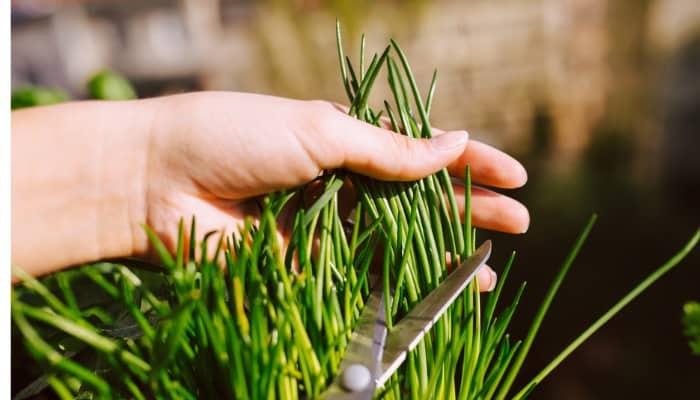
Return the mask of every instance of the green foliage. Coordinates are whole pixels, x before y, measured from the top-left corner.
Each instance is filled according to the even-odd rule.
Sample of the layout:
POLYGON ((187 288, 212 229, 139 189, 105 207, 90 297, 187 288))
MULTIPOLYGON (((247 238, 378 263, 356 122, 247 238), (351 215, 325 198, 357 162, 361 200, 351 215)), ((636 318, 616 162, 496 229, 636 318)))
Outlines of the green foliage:
MULTIPOLYGON (((155 234, 145 227, 153 246, 161 259, 162 268, 142 268, 143 264, 124 259, 124 265, 103 263, 53 275, 40 282, 24 274, 25 284, 13 289, 12 318, 31 355, 44 367, 46 374, 32 386, 49 385, 60 398, 214 398, 293 399, 317 397, 337 373, 345 347, 368 295, 370 265, 379 263, 384 272, 384 293, 393 292, 393 303, 387 303, 388 325, 393 325, 442 281, 454 265, 473 253, 476 240, 470 217, 470 170, 465 171, 466 217, 460 220, 450 176, 445 169, 416 182, 381 182, 341 170, 327 171, 312 183, 324 189, 317 197, 310 197, 305 187, 265 195, 260 202, 261 216, 257 223, 250 219, 233 235, 221 238, 210 232, 200 244, 186 239, 197 235, 194 218, 188 230, 180 223, 177 252, 171 255, 155 234), (301 203, 293 216, 288 248, 281 248, 277 238, 277 221, 282 209, 294 197, 301 203), (350 182, 357 195, 352 230, 348 232, 339 204, 339 191, 350 182)), ((595 221, 595 215, 580 235, 555 278, 523 342, 510 336, 508 329, 526 285, 503 308, 500 297, 515 256, 509 260, 495 290, 483 300, 475 281, 450 307, 378 395, 383 398, 500 399, 512 396, 512 387, 559 288, 595 221)), ((431 138, 429 114, 438 75, 434 77, 424 102, 402 49, 393 40, 380 55, 374 55, 366 66, 364 53, 355 67, 344 54, 338 27, 338 54, 343 82, 354 117, 378 126, 385 123, 380 116, 386 115, 394 132, 414 137, 431 138), (372 110, 367 101, 381 70, 385 68, 393 102, 385 101, 383 111, 372 110)), ((569 354, 651 284, 676 265, 697 244, 700 229, 685 248, 634 289, 591 326, 513 397, 524 398, 569 354)))
MULTIPOLYGON (((129 81, 123 77, 111 71, 104 70, 95 74, 87 81, 86 88, 90 97, 94 99, 107 100, 127 100, 137 98, 135 90, 129 81)), ((35 86, 29 86, 13 91, 11 97, 11 109, 13 110, 22 108, 54 104, 69 101, 70 97, 64 90, 60 89, 35 86)))
POLYGON ((689 338, 689 345, 693 354, 700 356, 700 303, 692 301, 685 304, 683 308, 683 316, 682 320, 684 328, 684 334, 689 338))
POLYGON ((70 99, 67 93, 60 89, 41 87, 26 87, 13 91, 11 97, 11 110, 29 107, 54 104, 67 101, 70 99))
POLYGON ((94 99, 107 100, 128 100, 137 98, 135 90, 129 81, 120 75, 108 70, 104 70, 97 73, 92 76, 87 83, 87 88, 89 96, 94 99))

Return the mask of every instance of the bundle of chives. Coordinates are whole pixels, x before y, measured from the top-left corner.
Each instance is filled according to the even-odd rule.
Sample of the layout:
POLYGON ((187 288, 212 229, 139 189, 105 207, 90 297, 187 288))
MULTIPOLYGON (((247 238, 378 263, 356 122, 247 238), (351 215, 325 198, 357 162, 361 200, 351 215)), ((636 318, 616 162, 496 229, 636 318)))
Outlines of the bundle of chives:
MULTIPOLYGON (((385 295, 393 291, 393 302, 386 304, 389 328, 444 279, 451 266, 472 255, 476 241, 470 218, 470 181, 468 168, 465 181, 466 204, 464 220, 460 220, 450 177, 445 169, 414 183, 380 182, 343 171, 326 171, 318 180, 324 191, 309 204, 304 203, 305 188, 267 195, 262 202, 262 216, 256 225, 251 219, 233 236, 219 240, 213 257, 209 260, 206 239, 199 245, 200 260, 194 258, 196 243, 186 250, 184 224, 180 224, 178 250, 173 256, 150 230, 146 230, 165 267, 157 271, 106 263, 57 274, 40 282, 17 271, 25 280, 24 287, 13 290, 12 317, 30 352, 46 369, 45 379, 31 386, 32 391, 46 382, 60 398, 86 397, 295 399, 317 397, 337 372, 346 344, 368 294, 370 264, 381 259, 385 295), (303 200, 294 217, 288 249, 280 249, 275 223, 287 201, 296 196, 303 200), (357 193, 352 233, 346 233, 340 212, 338 193, 348 179, 357 193), (87 285, 98 289, 104 303, 92 298, 85 305, 75 289, 87 285)), ((499 282, 483 307, 476 283, 470 285, 413 352, 379 394, 385 398, 503 399, 508 395, 556 293, 594 223, 594 216, 577 240, 545 298, 524 340, 512 341, 507 330, 525 287, 523 282, 513 300, 496 316, 500 296, 515 256, 510 257, 499 282)), ((359 70, 344 55, 339 29, 337 25, 338 57, 352 116, 380 127, 384 111, 395 133, 430 138, 429 115, 436 84, 436 73, 424 102, 405 56, 395 41, 365 67, 363 35, 359 70), (368 107, 369 94, 382 68, 386 69, 394 107, 386 100, 382 113, 368 107)), ((514 397, 523 398, 567 356, 625 306, 688 254, 700 238, 700 229, 679 253, 636 287, 574 341, 514 397)), ((190 228, 190 237, 196 237, 194 219, 190 228)))
MULTIPOLYGON (((100 397, 167 398, 266 398, 297 399, 303 393, 315 398, 335 373, 350 329, 361 309, 360 282, 355 272, 344 275, 345 270, 330 272, 351 258, 366 272, 372 256, 371 246, 360 248, 360 243, 374 242, 370 231, 354 234, 351 248, 337 217, 333 196, 323 196, 296 218, 295 239, 299 241, 300 273, 293 274, 276 239, 276 218, 290 195, 276 192, 265 199, 262 218, 256 227, 250 220, 239 234, 230 238, 224 251, 220 240, 212 259, 203 256, 197 262, 187 257, 197 249, 184 250, 184 227, 181 222, 179 246, 174 258, 151 231, 147 231, 167 271, 161 273, 137 272, 121 265, 102 265, 102 274, 91 266, 60 275, 63 298, 74 298, 73 283, 86 277, 123 308, 117 312, 119 319, 129 321, 129 327, 105 328, 85 310, 61 299, 40 282, 18 271, 28 286, 49 308, 32 306, 13 291, 13 318, 33 355, 46 367, 50 378, 48 382, 63 399, 88 390, 100 397), (92 349, 109 368, 95 371, 80 365, 55 349, 42 338, 41 327, 32 326, 28 320, 38 321, 85 344, 79 350, 92 349), (322 238, 317 262, 310 254, 310 242, 316 235, 322 238), (137 331, 136 337, 110 337, 118 330, 137 331), (220 270, 218 257, 225 258, 227 269, 220 270), (317 223, 319 227, 319 236, 312 227, 317 223), (340 241, 348 246, 332 247, 340 241)), ((204 240, 198 253, 209 254, 204 240)), ((196 235, 194 220, 189 234, 196 235)))

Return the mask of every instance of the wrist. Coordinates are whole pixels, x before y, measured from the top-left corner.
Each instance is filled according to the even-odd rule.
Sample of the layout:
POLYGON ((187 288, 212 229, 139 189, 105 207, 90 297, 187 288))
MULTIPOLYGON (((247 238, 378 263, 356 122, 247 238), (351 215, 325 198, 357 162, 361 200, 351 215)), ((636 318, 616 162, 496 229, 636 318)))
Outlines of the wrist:
POLYGON ((105 103, 105 125, 100 131, 100 144, 98 152, 100 156, 100 171, 96 181, 96 189, 99 199, 96 233, 100 259, 138 255, 146 252, 147 238, 141 226, 146 220, 146 205, 149 150, 156 110, 153 102, 148 100, 134 100, 121 102, 105 103))

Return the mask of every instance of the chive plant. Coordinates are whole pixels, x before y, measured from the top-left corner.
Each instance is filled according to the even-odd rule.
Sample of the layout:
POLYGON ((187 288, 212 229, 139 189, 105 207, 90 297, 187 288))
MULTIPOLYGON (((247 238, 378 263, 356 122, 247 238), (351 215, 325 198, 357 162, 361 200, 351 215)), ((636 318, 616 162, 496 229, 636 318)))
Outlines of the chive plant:
MULTIPOLYGON (((464 182, 466 197, 464 217, 460 219, 451 178, 445 169, 416 182, 381 182, 341 170, 325 171, 313 184, 322 186, 322 194, 310 198, 306 187, 268 194, 262 198, 260 220, 248 219, 238 232, 224 238, 211 231, 201 243, 186 243, 186 228, 196 238, 196 222, 180 223, 177 252, 171 255, 155 234, 144 227, 164 266, 158 270, 129 259, 119 263, 102 263, 56 274, 40 281, 15 270, 25 283, 13 291, 12 307, 13 327, 22 337, 30 354, 44 367, 45 374, 17 397, 27 396, 48 385, 61 398, 195 399, 200 398, 280 399, 317 398, 337 373, 346 344, 361 312, 371 284, 381 284, 387 298, 386 312, 389 329, 443 280, 453 267, 470 256, 477 244, 470 218, 470 176, 467 168, 464 182), (300 205, 294 214, 289 246, 282 249, 277 239, 277 220, 283 208, 295 197, 300 205), (340 210, 339 190, 350 182, 356 193, 351 230, 340 210), (370 269, 381 272, 381 282, 371 282, 370 269)), ((524 281, 514 297, 502 308, 500 295, 514 261, 512 254, 494 291, 482 300, 475 280, 440 319, 377 395, 389 399, 413 398, 478 399, 524 398, 568 355, 651 284, 676 265, 697 244, 700 232, 675 256, 622 299, 571 344, 522 389, 512 386, 559 288, 594 223, 594 215, 580 235, 555 278, 523 340, 513 339, 507 331, 525 287, 524 281)), ((431 138, 429 117, 437 80, 435 73, 426 96, 422 97, 403 50, 393 41, 365 65, 365 38, 361 39, 360 63, 357 67, 344 55, 339 26, 337 26, 338 61, 351 116, 414 138, 431 138), (380 111, 369 107, 369 97, 381 71, 385 71, 392 97, 380 111)))
POLYGON ((684 327, 684 333, 688 339, 691 352, 696 355, 700 356, 700 303, 694 301, 690 301, 685 304, 683 308, 683 312, 682 323, 684 327))

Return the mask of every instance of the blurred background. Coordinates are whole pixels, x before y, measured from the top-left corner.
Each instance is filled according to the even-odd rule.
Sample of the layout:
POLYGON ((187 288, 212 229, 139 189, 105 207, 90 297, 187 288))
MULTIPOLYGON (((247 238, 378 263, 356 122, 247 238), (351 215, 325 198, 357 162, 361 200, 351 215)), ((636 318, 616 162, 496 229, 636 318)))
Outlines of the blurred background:
MULTIPOLYGON (((85 97, 85 82, 94 72, 107 67, 128 77, 141 97, 196 90, 237 90, 308 99, 345 100, 337 66, 334 29, 336 16, 342 22, 346 54, 358 59, 360 34, 367 33, 368 51, 379 52, 392 36, 402 45, 425 92, 435 67, 439 77, 432 115, 435 127, 468 129, 473 138, 496 145, 522 160, 531 175, 527 187, 509 193, 531 207, 532 224, 526 236, 511 236, 480 232, 481 237, 495 239, 496 251, 491 265, 500 270, 512 250, 519 252, 506 294, 513 294, 521 279, 529 282, 513 333, 521 338, 545 290, 590 213, 598 212, 600 219, 547 318, 522 375, 529 379, 576 335, 647 274, 678 250, 700 224, 700 0, 385 0, 306 0, 284 1, 224 0, 98 0, 12 1, 12 88, 40 85, 64 88, 75 98, 85 97)), ((532 394, 533 399, 697 398, 700 358, 691 355, 679 321, 683 302, 700 298, 700 251, 696 250, 681 266, 632 305, 581 348, 532 394)), ((378 90, 376 99, 389 94, 378 90)))

